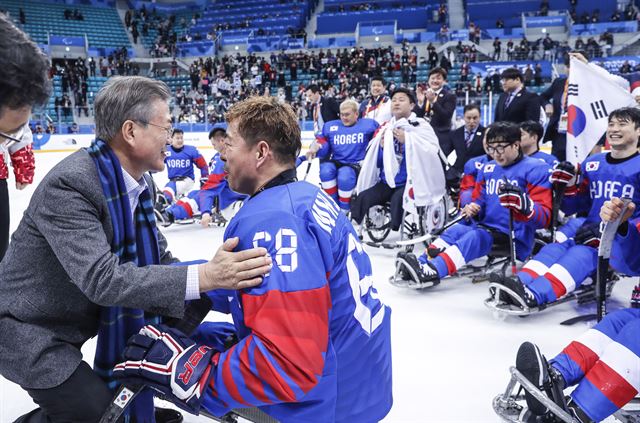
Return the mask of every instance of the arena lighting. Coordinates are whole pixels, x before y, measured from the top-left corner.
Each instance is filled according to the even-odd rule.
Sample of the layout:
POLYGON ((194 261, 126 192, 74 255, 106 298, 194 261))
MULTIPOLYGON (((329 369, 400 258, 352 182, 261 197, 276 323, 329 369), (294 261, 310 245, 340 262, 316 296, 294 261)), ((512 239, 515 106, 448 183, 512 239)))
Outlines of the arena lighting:
POLYGON ((542 30, 541 30, 544 35, 547 31, 547 29, 546 28, 542 28, 542 30))
POLYGON ((234 48, 236 49, 234 50, 239 50, 239 46, 236 45, 234 48))
POLYGON ((65 51, 69 52, 70 50, 71 49, 67 46, 66 48, 65 46, 65 51))
POLYGON ((374 40, 377 42, 379 41, 379 37, 377 35, 374 40))

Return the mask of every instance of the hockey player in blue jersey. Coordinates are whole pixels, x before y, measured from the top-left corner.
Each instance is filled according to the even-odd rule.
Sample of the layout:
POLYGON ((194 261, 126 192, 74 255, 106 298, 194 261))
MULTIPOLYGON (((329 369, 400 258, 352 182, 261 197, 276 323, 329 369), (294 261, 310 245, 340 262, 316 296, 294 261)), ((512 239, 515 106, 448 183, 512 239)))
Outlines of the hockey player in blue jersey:
POLYGON ((370 96, 364 99, 359 106, 358 115, 361 118, 368 118, 373 119, 380 125, 381 125, 391 119, 391 100, 385 93, 386 88, 384 79, 380 76, 372 76, 370 83, 370 96))
MULTIPOLYGON (((640 308, 628 308, 618 310, 606 315, 599 323, 566 346, 561 353, 548 362, 541 353, 537 346, 530 342, 523 343, 519 348, 516 359, 516 367, 521 374, 545 394, 549 396, 548 402, 554 402, 571 416, 576 423, 589 423, 602 421, 623 407, 637 395, 640 389, 640 308), (561 391, 576 385, 567 402, 561 391)), ((527 390, 525 396, 531 421, 542 421, 553 423, 564 421, 550 413, 544 402, 540 402, 527 390), (544 415, 543 421, 535 419, 544 415)), ((640 268, 636 268, 636 274, 640 273, 640 268)), ((640 245, 635 245, 636 251, 640 245)))
POLYGON ((397 254, 397 264, 404 279, 408 279, 412 288, 424 288, 436 285, 445 277, 453 274, 468 262, 488 254, 495 249, 508 251, 509 214, 513 212, 515 233, 515 252, 518 259, 523 260, 532 252, 535 230, 547 227, 551 217, 551 192, 548 177, 548 166, 538 160, 523 155, 520 146, 520 128, 513 123, 499 122, 491 125, 486 132, 487 151, 494 159, 483 166, 474 191, 472 201, 463 208, 462 213, 468 220, 453 226, 447 230, 417 259, 413 253, 403 251, 397 254))
POLYGON ((226 137, 226 123, 217 123, 209 133, 209 139, 215 151, 209 163, 209 173, 206 179, 201 180, 201 189, 192 191, 174 204, 156 214, 162 226, 168 226, 175 221, 191 219, 195 215, 201 215, 201 223, 202 227, 208 227, 210 223, 224 224, 227 220, 219 213, 236 201, 241 201, 245 199, 246 195, 235 193, 229 188, 225 179, 224 164, 220 157, 220 153, 224 147, 224 141, 226 137))
MULTIPOLYGON (((627 275, 633 275, 640 274, 640 254, 638 254, 638 246, 640 246, 640 218, 636 218, 630 221, 628 219, 635 214, 636 204, 632 201, 627 204, 627 208, 624 210, 624 204, 620 198, 612 197, 611 200, 605 202, 602 207, 600 212, 600 216, 604 222, 616 221, 621 214, 622 220, 617 233, 612 247, 610 263, 612 267, 627 275)), ((640 308, 640 284, 639 282, 633 290, 631 300, 631 306, 635 308, 640 308)))
POLYGON ((345 213, 349 211, 352 192, 356 185, 360 163, 364 159, 366 149, 379 126, 375 120, 367 118, 358 119, 358 104, 353 100, 346 100, 340 104, 340 120, 329 121, 324 124, 321 134, 316 138, 316 142, 312 144, 307 153, 307 160, 311 160, 317 156, 320 158, 320 179, 322 188, 340 207, 345 213))
POLYGON ((539 143, 542 138, 544 133, 544 129, 540 123, 536 121, 527 121, 520 123, 521 137, 521 147, 524 154, 530 157, 541 160, 548 164, 552 169, 558 162, 556 157, 550 154, 540 151, 539 143))
MULTIPOLYGON (((296 182, 295 159, 301 147, 300 132, 296 116, 290 106, 269 97, 253 97, 231 106, 226 116, 229 123, 228 136, 223 154, 229 185, 234 191, 250 194, 249 198, 227 227, 225 238, 240 237, 239 250, 256 245, 264 246, 275 260, 272 269, 257 288, 224 294, 218 308, 231 313, 240 342, 225 351, 213 344, 198 344, 169 328, 150 326, 132 339, 125 352, 126 362, 116 366, 115 374, 148 384, 182 407, 196 413, 202 408, 219 417, 232 408, 257 407, 281 422, 353 422, 364 423, 381 421, 392 406, 390 325, 391 311, 381 300, 373 285, 371 263, 348 219, 320 188, 305 182, 296 182)), ((200 339, 208 338, 207 333, 200 333, 200 339)))
MULTIPOLYGON (((518 299, 507 295, 505 299, 517 306, 524 304, 531 308, 552 302, 572 292, 596 271, 597 259, 597 249, 600 237, 600 223, 599 212, 604 202, 615 196, 631 197, 636 204, 640 201, 640 156, 638 152, 638 142, 640 138, 640 110, 633 108, 622 108, 614 111, 608 117, 607 137, 611 147, 611 152, 597 154, 586 158, 580 167, 580 175, 569 162, 564 162, 557 165, 551 176, 552 181, 563 182, 567 184, 562 209, 568 215, 578 212, 587 212, 584 223, 578 228, 574 237, 561 243, 554 243, 544 246, 536 256, 526 263, 516 277, 505 277, 499 282, 516 294, 518 299)), ((637 210, 633 217, 638 215, 637 210)))
POLYGON ((173 204, 175 200, 190 191, 194 184, 195 179, 193 167, 195 164, 200 170, 202 178, 207 177, 208 173, 207 163, 196 147, 184 144, 184 130, 177 128, 173 130, 171 144, 167 149, 167 156, 165 159, 165 164, 167 169, 169 182, 164 186, 163 193, 168 204, 173 204))
POLYGON ((396 231, 400 228, 403 220, 404 204, 411 202, 420 207, 433 205, 440 201, 445 193, 445 184, 444 169, 439 156, 440 149, 436 134, 427 121, 422 118, 417 118, 413 110, 415 99, 412 91, 405 88, 398 88, 391 94, 392 108, 392 119, 381 126, 371 142, 364 159, 356 186, 357 196, 351 206, 351 217, 360 226, 371 207, 390 203, 391 220, 390 225, 391 230, 396 231))
MULTIPOLYGON (((635 287, 630 308, 615 311, 605 316, 599 323, 569 344, 553 359, 547 362, 536 345, 526 341, 520 346, 516 360, 516 368, 551 400, 555 391, 560 399, 557 404, 572 416, 577 423, 601 422, 637 396, 640 389, 640 297, 640 287, 635 287), (566 405, 561 391, 572 386, 576 386, 566 405)), ((623 221, 618 230, 611 256, 611 265, 617 268, 623 268, 627 275, 640 275, 640 263, 637 252, 640 247, 640 238, 637 227, 638 220, 626 222, 634 214, 636 206, 632 201, 624 211, 622 201, 615 196, 602 204, 599 214, 604 222, 614 221, 623 213, 623 221)), ((561 420, 552 416, 544 402, 539 401, 527 390, 526 399, 532 422, 538 416, 546 415, 544 421, 552 423, 561 420)))

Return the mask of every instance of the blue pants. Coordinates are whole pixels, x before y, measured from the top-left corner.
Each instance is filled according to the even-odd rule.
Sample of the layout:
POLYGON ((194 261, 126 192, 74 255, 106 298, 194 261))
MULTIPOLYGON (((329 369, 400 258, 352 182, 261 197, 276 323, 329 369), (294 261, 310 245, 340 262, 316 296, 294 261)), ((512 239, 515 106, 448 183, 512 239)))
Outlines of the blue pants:
MULTIPOLYGON (((480 226, 473 222, 468 223, 460 223, 453 226, 448 229, 430 245, 437 248, 444 248, 446 249, 430 262, 435 265, 441 278, 452 274, 469 262, 489 254, 497 243, 504 244, 508 249, 508 235, 497 231, 490 231, 486 228, 480 226)), ((516 243, 516 256, 520 259, 524 258, 529 253, 516 243)), ((428 259, 425 251, 418 259, 423 265, 428 259)))
POLYGON ((552 302, 581 286, 584 280, 595 272, 597 265, 597 252, 595 248, 583 245, 576 245, 573 239, 560 243, 552 243, 545 246, 530 260, 522 268, 517 275, 521 282, 525 284, 534 295, 539 304, 552 302))
POLYGON ((578 230, 587 219, 577 217, 575 218, 570 218, 568 222, 558 228, 557 232, 556 237, 557 242, 564 242, 569 238, 573 238, 578 230))
POLYGON ((630 308, 616 311, 605 316, 603 320, 572 342, 557 356, 551 360, 551 365, 561 373, 567 386, 578 385, 571 395, 580 408, 594 421, 601 421, 615 412, 637 395, 640 384, 640 309, 630 308))
POLYGON ((334 199, 343 211, 348 212, 350 207, 350 202, 352 193, 357 181, 357 173, 355 169, 348 165, 337 167, 335 162, 328 161, 320 163, 320 174, 321 186, 326 193, 334 199))

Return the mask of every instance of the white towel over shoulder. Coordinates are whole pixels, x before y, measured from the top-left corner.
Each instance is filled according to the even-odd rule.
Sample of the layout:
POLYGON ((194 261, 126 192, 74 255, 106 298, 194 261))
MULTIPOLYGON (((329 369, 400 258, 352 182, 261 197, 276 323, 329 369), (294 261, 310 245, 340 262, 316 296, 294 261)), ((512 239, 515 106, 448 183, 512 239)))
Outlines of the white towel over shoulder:
POLYGON ((405 149, 407 169, 407 182, 405 187, 403 203, 405 210, 410 211, 416 206, 427 206, 437 203, 445 195, 445 179, 443 167, 440 158, 440 149, 437 136, 428 122, 412 113, 409 118, 397 120, 393 118, 381 126, 378 132, 369 145, 360 173, 355 191, 360 193, 376 184, 380 178, 377 166, 377 160, 380 143, 383 143, 383 164, 385 176, 385 182, 391 187, 395 187, 395 178, 399 171, 400 164, 394 150, 393 129, 400 128, 405 130, 405 149))

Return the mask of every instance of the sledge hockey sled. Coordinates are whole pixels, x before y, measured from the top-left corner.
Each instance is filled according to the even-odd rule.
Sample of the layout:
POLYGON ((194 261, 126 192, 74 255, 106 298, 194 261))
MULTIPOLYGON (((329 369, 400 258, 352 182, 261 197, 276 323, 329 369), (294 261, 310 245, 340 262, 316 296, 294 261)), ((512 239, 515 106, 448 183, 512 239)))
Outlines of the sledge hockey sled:
MULTIPOLYGON (((490 285, 489 285, 490 297, 484 301, 485 306, 497 313, 502 315, 525 316, 568 302, 575 301, 579 304, 585 304, 591 302, 596 301, 595 283, 584 284, 579 288, 565 296, 551 303, 547 303, 533 308, 527 306, 525 302, 512 290, 498 282, 501 276, 494 274, 489 274, 490 285), (501 294, 507 295, 518 302, 518 306, 501 300, 501 294)), ((618 274, 613 274, 606 286, 606 297, 609 298, 615 284, 619 279, 618 274)))
MULTIPOLYGON (((538 421, 553 423, 557 422, 572 423, 580 423, 559 405, 565 403, 563 391, 551 393, 555 398, 550 398, 520 373, 513 365, 509 370, 511 378, 504 392, 494 398, 492 403, 494 411, 503 421, 513 423, 526 423, 538 421), (524 391, 531 394, 549 410, 541 420, 537 420, 527 408, 524 391)), ((640 398, 637 397, 617 412, 612 416, 623 423, 640 423, 640 398)))

